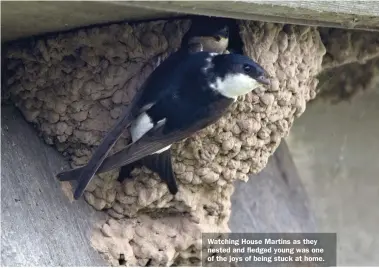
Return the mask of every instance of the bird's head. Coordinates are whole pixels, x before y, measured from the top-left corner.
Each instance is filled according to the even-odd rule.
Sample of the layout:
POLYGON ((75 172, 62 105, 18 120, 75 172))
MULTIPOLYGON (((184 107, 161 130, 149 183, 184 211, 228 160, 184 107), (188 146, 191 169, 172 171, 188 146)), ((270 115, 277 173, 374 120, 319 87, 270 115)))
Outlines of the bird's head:
MULTIPOLYGON (((213 77, 210 86, 221 94, 227 97, 236 99, 239 96, 241 96, 257 88, 262 85, 269 85, 270 81, 267 72, 257 63, 248 57, 240 54, 218 54, 220 55, 210 54, 210 57, 207 59, 208 63, 208 69, 212 71, 213 77)), ((206 67, 204 70, 207 71, 206 67)))
POLYGON ((229 44, 229 26, 227 25, 227 21, 219 19, 208 19, 206 20, 202 18, 194 21, 192 26, 183 39, 182 46, 186 46, 190 51, 195 52, 201 51, 208 52, 223 53, 227 48, 229 44))

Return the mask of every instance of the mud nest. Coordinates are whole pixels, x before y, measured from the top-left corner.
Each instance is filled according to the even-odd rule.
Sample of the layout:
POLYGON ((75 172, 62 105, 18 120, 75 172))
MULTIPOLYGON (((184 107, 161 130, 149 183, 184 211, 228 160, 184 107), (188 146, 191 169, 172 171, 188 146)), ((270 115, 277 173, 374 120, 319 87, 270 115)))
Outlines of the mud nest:
MULTIPOLYGON (((262 170, 282 139, 288 134, 294 120, 304 112, 307 102, 316 96, 316 88, 318 81, 315 77, 320 71, 325 50, 318 31, 313 27, 292 26, 240 21, 239 25, 245 53, 263 66, 272 77, 270 87, 262 88, 239 99, 220 121, 197 134, 173 146, 173 165, 178 180, 179 192, 175 197, 169 193, 166 185, 154 174, 145 168, 133 170, 131 178, 121 184, 115 180, 118 174, 117 170, 96 176, 85 191, 85 198, 95 209, 106 211, 112 218, 95 230, 91 244, 112 264, 165 266, 170 265, 200 265, 201 232, 229 232, 228 223, 231 205, 230 198, 234 188, 232 184, 235 180, 248 181, 248 174, 257 173, 262 170)), ((143 23, 137 25, 121 24, 83 30, 40 39, 26 47, 14 48, 8 52, 8 85, 10 97, 24 115, 27 121, 35 124, 45 141, 69 157, 73 167, 86 163, 106 132, 116 120, 124 106, 129 104, 137 89, 156 66, 157 61, 164 58, 178 47, 183 34, 189 29, 190 21, 162 21, 143 23)), ((121 149, 130 141, 127 131, 114 147, 113 152, 121 149)))

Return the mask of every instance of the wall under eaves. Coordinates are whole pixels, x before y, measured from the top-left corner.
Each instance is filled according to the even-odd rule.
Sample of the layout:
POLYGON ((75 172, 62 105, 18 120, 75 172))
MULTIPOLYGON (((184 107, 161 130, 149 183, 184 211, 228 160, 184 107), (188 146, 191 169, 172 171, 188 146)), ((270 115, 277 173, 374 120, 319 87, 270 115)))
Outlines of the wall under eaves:
MULTIPOLYGON (((316 97, 317 75, 321 69, 322 57, 326 53, 319 34, 315 27, 297 26, 241 21, 239 29, 244 46, 244 52, 263 66, 272 78, 272 85, 240 98, 220 121, 188 139, 173 146, 173 163, 179 186, 179 192, 175 197, 168 193, 166 185, 147 169, 140 169, 132 173, 134 179, 120 183, 114 180, 118 172, 112 171, 96 176, 84 193, 86 201, 98 210, 103 210, 113 218, 103 225, 93 237, 93 245, 113 264, 117 264, 120 252, 125 252, 126 261, 133 265, 142 265, 150 259, 151 265, 190 264, 199 264, 200 258, 199 238, 202 232, 209 230, 227 232, 234 180, 248 181, 248 174, 260 172, 266 165, 269 158, 289 131, 294 119, 304 113, 307 101, 316 97), (142 237, 138 241, 133 239, 135 233, 142 237), (147 245, 155 243, 160 246, 151 248, 147 245), (158 230, 153 237, 150 230, 158 230)), ((47 36, 19 46, 11 46, 7 52, 7 89, 11 100, 21 111, 28 122, 33 123, 46 142, 70 158, 73 165, 82 165, 86 163, 105 133, 118 118, 123 107, 129 104, 137 89, 155 67, 157 60, 179 46, 181 37, 189 27, 189 20, 161 21, 133 24, 122 23, 47 36)), ((129 137, 126 133, 112 151, 119 150, 129 142, 129 137)))

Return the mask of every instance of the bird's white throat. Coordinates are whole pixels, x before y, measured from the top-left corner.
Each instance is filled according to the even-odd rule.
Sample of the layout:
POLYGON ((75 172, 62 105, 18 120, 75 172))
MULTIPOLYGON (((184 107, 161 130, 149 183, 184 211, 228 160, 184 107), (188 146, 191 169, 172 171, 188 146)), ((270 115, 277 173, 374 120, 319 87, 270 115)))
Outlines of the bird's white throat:
POLYGON ((235 99, 239 96, 244 95, 260 86, 259 82, 249 76, 244 74, 239 73, 237 74, 230 74, 226 75, 223 79, 221 78, 217 78, 214 83, 210 84, 211 89, 212 88, 227 98, 231 98, 235 99))

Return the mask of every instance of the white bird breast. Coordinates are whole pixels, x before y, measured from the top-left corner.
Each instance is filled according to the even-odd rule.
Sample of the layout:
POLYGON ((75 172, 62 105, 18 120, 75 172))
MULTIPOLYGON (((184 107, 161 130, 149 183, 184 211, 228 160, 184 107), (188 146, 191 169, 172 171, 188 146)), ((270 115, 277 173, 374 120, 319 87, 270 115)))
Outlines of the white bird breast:
MULTIPOLYGON (((154 127, 153 121, 152 120, 146 112, 145 112, 143 113, 142 113, 135 119, 131 125, 130 131, 131 133, 132 138, 132 142, 136 142, 138 140, 146 133, 154 127)), ((164 152, 172 146, 170 145, 157 151, 153 154, 164 152)), ((159 120, 158 124, 162 122, 166 119, 164 119, 160 121, 159 120)))

